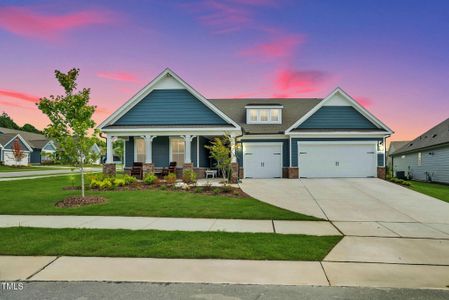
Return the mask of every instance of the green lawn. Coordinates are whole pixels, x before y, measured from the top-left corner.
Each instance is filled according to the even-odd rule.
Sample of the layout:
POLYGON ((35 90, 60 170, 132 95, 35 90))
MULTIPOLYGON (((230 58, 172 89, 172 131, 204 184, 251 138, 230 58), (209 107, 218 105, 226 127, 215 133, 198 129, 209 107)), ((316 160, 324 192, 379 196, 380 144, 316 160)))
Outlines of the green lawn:
POLYGON ((321 261, 337 243, 341 240, 341 236, 321 236, 287 235, 268 233, 245 233, 201 232, 167 231, 141 230, 137 231, 127 230, 89 229, 55 229, 17 227, 0 229, 2 240, 0 244, 0 255, 42 255, 57 256, 62 255, 73 256, 134 257, 172 258, 205 258, 228 259, 277 260, 292 260, 321 261))
POLYGON ((205 195, 186 192, 153 190, 127 191, 88 192, 88 194, 100 195, 108 199, 107 203, 75 208, 58 208, 54 204, 70 195, 76 195, 81 192, 62 190, 66 186, 70 186, 70 176, 57 176, 59 177, 43 178, 29 180, 9 181, 0 182, 0 214, 19 214, 66 215, 106 215, 129 216, 178 217, 207 218, 254 219, 303 220, 320 220, 314 217, 299 214, 270 205, 251 198, 234 198, 223 195, 205 195))
POLYGON ((449 202, 449 185, 434 183, 425 182, 413 181, 408 181, 411 185, 408 187, 411 189, 418 192, 437 198, 446 202, 449 202))

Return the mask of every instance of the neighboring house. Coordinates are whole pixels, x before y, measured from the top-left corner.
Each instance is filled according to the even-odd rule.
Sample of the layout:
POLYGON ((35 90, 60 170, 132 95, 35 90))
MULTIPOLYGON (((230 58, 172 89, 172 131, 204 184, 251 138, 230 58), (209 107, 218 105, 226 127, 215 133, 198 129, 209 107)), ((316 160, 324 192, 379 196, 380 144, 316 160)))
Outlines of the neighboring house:
MULTIPOLYGON (((56 144, 52 140, 47 138, 45 135, 18 130, 0 127, 0 137, 7 135, 20 135, 20 136, 32 150, 29 154, 29 163, 34 164, 39 164, 52 159, 52 155, 56 152, 57 148, 56 144)), ((98 159, 93 164, 100 164, 100 148, 95 144, 91 149, 94 153, 98 154, 98 159)))
POLYGON ((53 141, 44 136, 45 135, 18 130, 0 127, 0 136, 7 134, 19 134, 33 150, 30 155, 29 163, 35 164, 39 164, 46 160, 50 160, 50 155, 56 151, 56 147, 53 141))
POLYGON ((397 175, 397 172, 404 172, 407 177, 417 180, 426 181, 432 181, 445 183, 449 183, 449 118, 402 147, 396 151, 391 155, 393 160, 393 174, 397 175))
POLYGON ((393 162, 392 156, 395 152, 411 141, 391 141, 387 152, 387 166, 391 172, 392 168, 392 160, 393 162))
POLYGON ((114 173, 112 142, 115 138, 125 139, 125 166, 130 167, 136 162, 142 162, 146 171, 169 166, 169 162, 176 162, 180 169, 194 169, 200 177, 204 176, 205 170, 215 166, 206 147, 214 137, 227 135, 231 137, 233 181, 237 180, 237 175, 241 178, 356 177, 385 177, 385 139, 394 132, 342 90, 338 88, 324 99, 311 98, 303 99, 274 98, 266 99, 207 99, 195 90, 170 69, 166 69, 103 122, 98 128, 107 135, 107 164, 103 167, 106 173, 114 173))
POLYGON ((31 147, 19 134, 13 133, 7 133, 5 134, 0 134, 0 162, 5 165, 19 165, 21 166, 28 165, 30 161, 30 155, 33 151, 31 147), (18 140, 22 154, 22 156, 18 161, 14 154, 14 143, 18 140))

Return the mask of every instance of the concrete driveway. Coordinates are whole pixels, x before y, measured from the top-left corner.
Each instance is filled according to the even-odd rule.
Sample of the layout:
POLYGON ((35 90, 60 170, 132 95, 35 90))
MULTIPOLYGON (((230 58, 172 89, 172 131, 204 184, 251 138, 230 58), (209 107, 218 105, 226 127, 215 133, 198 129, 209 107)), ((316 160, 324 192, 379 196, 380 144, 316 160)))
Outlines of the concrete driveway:
POLYGON ((346 235, 363 236, 434 238, 449 239, 449 204, 439 200, 383 180, 371 178, 355 178, 353 179, 311 179, 289 180, 283 179, 255 180, 244 180, 241 186, 244 191, 257 199, 283 208, 329 220, 346 235))

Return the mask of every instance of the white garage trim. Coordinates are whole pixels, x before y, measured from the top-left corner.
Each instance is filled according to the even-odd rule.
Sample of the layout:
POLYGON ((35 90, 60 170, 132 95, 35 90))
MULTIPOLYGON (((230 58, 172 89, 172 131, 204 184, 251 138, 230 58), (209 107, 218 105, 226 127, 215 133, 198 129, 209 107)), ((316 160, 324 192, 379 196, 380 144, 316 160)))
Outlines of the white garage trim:
MULTIPOLYGON (((372 176, 375 176, 378 164, 377 147, 377 141, 297 141, 297 155, 298 165, 300 177, 304 177, 301 174, 301 147, 304 147, 306 145, 339 145, 343 146, 358 145, 365 145, 372 146, 372 151, 374 156, 373 167, 373 172, 372 176)), ((343 177, 349 177, 347 176, 340 176, 343 177)), ((333 177, 332 175, 328 177, 333 177)))
MULTIPOLYGON (((248 169, 247 163, 247 159, 245 159, 245 155, 247 152, 247 146, 249 145, 258 147, 269 146, 279 146, 280 148, 280 167, 279 165, 280 171, 280 176, 282 179, 283 159, 283 142, 247 142, 243 142, 243 164, 244 174, 246 174, 248 169)), ((246 175, 244 176, 246 179, 246 175)))

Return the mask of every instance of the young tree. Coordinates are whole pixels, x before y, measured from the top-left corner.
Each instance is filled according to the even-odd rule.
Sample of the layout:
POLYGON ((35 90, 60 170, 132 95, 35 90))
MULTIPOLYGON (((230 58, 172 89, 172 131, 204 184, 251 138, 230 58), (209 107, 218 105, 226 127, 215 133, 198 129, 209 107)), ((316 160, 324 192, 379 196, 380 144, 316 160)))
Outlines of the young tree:
POLYGON ((231 156, 230 141, 229 136, 225 135, 225 136, 221 138, 217 137, 212 141, 210 146, 204 146, 210 150, 210 157, 214 159, 217 167, 221 172, 224 180, 228 181, 229 177, 228 176, 231 164, 231 156))
POLYGON ((89 134, 95 126, 92 116, 95 111, 96 106, 89 105, 90 93, 90 89, 86 88, 77 91, 77 80, 79 73, 79 69, 73 68, 66 74, 56 70, 55 76, 60 85, 64 88, 65 94, 63 95, 45 97, 40 99, 37 105, 42 112, 47 115, 52 123, 45 128, 44 133, 58 143, 57 156, 61 161, 79 168, 81 176, 81 185, 82 197, 85 197, 84 176, 84 165, 92 162, 96 155, 92 153, 91 148, 95 142, 95 138, 89 134))
POLYGON ((16 167, 24 157, 25 155, 26 154, 22 151, 20 142, 18 138, 16 138, 13 143, 12 148, 13 155, 16 162, 16 167))

